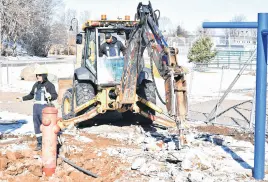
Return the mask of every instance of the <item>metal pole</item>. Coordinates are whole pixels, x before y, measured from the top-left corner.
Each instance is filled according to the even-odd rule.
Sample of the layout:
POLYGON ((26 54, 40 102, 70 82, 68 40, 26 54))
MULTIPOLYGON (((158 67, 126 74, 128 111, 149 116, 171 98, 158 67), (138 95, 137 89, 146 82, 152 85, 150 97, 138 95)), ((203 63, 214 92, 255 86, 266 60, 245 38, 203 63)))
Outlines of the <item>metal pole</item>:
POLYGON ((219 105, 220 98, 220 94, 222 89, 223 78, 224 74, 224 66, 222 66, 221 76, 220 85, 218 96, 218 101, 216 107, 217 107, 215 113, 215 122, 218 122, 216 121, 217 117, 217 113, 219 105))
POLYGON ((255 110, 256 96, 256 87, 254 90, 254 93, 252 101, 252 107, 250 116, 251 120, 250 118, 250 124, 249 128, 252 129, 253 121, 255 124, 255 110))
POLYGON ((230 31, 231 31, 229 28, 228 35, 229 39, 228 44, 228 66, 230 69, 230 44, 231 40, 230 31))
POLYGON ((254 168, 253 175, 255 179, 260 180, 264 179, 265 157, 265 141, 266 119, 266 99, 267 77, 267 36, 262 36, 262 30, 268 29, 268 13, 258 13, 258 22, 257 45, 257 57, 256 80, 256 100, 255 123, 255 128, 254 163, 254 168))
POLYGON ((68 49, 68 57, 70 55, 69 52, 69 30, 68 33, 67 43, 68 49))

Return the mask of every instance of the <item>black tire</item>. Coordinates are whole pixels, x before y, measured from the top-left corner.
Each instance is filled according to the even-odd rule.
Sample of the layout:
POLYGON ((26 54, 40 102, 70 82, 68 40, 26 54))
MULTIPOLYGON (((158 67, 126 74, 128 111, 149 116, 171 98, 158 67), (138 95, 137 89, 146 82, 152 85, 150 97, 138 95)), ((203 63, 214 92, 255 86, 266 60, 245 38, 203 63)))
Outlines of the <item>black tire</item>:
MULTIPOLYGON (((143 98, 148 101, 152 102, 152 103, 156 104, 156 98, 155 87, 154 83, 148 80, 143 80, 143 81, 139 87, 139 88, 137 91, 138 96, 139 96, 143 98)), ((128 111, 123 113, 122 112, 122 116, 125 121, 137 122, 141 124, 152 124, 153 121, 150 119, 143 116, 139 114, 135 114, 130 111, 128 111)), ((151 113, 149 114, 155 115, 155 111, 143 104, 138 102, 137 104, 141 110, 147 113, 151 113)))
MULTIPOLYGON (((96 94, 95 95, 95 90, 92 84, 90 83, 84 83, 76 81, 75 82, 75 91, 76 101, 76 105, 79 106, 89 101, 94 98, 96 94)), ((93 109, 94 107, 95 106, 90 106, 90 107, 77 113, 77 115, 80 115, 85 113, 93 109)))
POLYGON ((66 120, 70 119, 74 117, 72 113, 71 114, 72 102, 72 89, 68 89, 64 94, 62 100, 62 105, 61 109, 62 113, 62 117, 65 121, 66 120))

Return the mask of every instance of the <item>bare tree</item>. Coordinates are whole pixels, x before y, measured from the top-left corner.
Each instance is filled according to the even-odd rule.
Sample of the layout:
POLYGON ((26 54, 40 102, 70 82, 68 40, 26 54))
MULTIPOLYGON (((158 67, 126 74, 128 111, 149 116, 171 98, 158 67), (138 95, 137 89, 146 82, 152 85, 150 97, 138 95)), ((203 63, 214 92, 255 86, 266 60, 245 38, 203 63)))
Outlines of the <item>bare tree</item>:
POLYGON ((81 25, 83 24, 90 19, 91 13, 90 11, 86 10, 82 12, 80 12, 79 21, 81 25))
POLYGON ((1 39, 3 43, 3 49, 4 47, 3 53, 5 54, 9 54, 16 55, 16 52, 17 44, 20 39, 21 34, 26 30, 29 24, 28 19, 30 18, 26 15, 30 13, 32 7, 31 6, 31 2, 28 0, 15 1, 7 0, 1 0, 2 4, 1 5, 3 10, 2 16, 1 14, 2 19, 1 34, 2 35, 1 39))
POLYGON ((163 16, 165 17, 160 17, 159 22, 159 28, 163 31, 168 32, 172 31, 173 27, 172 21, 167 17, 163 16))
POLYGON ((257 29, 252 29, 250 30, 251 38, 254 44, 258 43, 257 42, 257 29))
POLYGON ((180 37, 187 37, 188 35, 188 33, 182 26, 178 25, 176 29, 176 35, 180 37))
MULTIPOLYGON (((233 28, 234 29, 226 29, 225 32, 226 37, 230 37, 229 36, 233 38, 237 38, 237 37, 241 36, 241 29, 237 29, 233 28)), ((242 15, 237 15, 233 17, 230 21, 231 22, 242 22, 246 21, 246 17, 245 16, 241 14, 242 15)))
POLYGON ((209 29, 205 28, 205 29, 201 26, 199 26, 196 30, 196 35, 200 35, 211 36, 215 35, 215 30, 213 29, 209 29))

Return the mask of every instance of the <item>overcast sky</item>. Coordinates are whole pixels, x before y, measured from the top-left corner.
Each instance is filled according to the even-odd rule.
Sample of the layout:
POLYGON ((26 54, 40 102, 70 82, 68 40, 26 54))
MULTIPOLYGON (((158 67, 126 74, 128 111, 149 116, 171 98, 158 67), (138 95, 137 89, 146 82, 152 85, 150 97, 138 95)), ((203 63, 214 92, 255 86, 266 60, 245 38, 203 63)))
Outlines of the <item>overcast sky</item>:
MULTIPOLYGON (((159 9, 161 12, 161 16, 165 16, 170 18, 174 26, 180 24, 186 29, 190 31, 194 31, 204 20, 215 21, 229 21, 233 16, 242 14, 246 16, 248 21, 257 21, 257 13, 262 12, 268 12, 268 0, 151 0, 152 5, 154 9, 159 9)), ((136 11, 137 6, 139 2, 148 3, 148 1, 140 0, 65 0, 66 8, 76 9, 78 11, 88 10, 91 11, 91 19, 100 19, 101 14, 107 14, 107 18, 114 19, 118 17, 118 16, 123 17, 126 15, 130 15, 132 20, 136 11)))

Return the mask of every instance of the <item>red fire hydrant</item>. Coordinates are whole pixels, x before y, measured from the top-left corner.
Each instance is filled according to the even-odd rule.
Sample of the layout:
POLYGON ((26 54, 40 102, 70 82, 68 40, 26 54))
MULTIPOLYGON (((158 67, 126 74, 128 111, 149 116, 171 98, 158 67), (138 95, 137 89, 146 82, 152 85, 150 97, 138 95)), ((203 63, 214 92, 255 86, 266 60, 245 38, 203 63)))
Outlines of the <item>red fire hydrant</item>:
POLYGON ((43 109, 42 114, 42 124, 40 127, 42 134, 42 154, 43 172, 44 172, 46 176, 52 176, 55 172, 56 167, 57 147, 57 134, 60 130, 60 128, 57 124, 57 119, 58 111, 56 108, 52 107, 47 107, 43 109))

